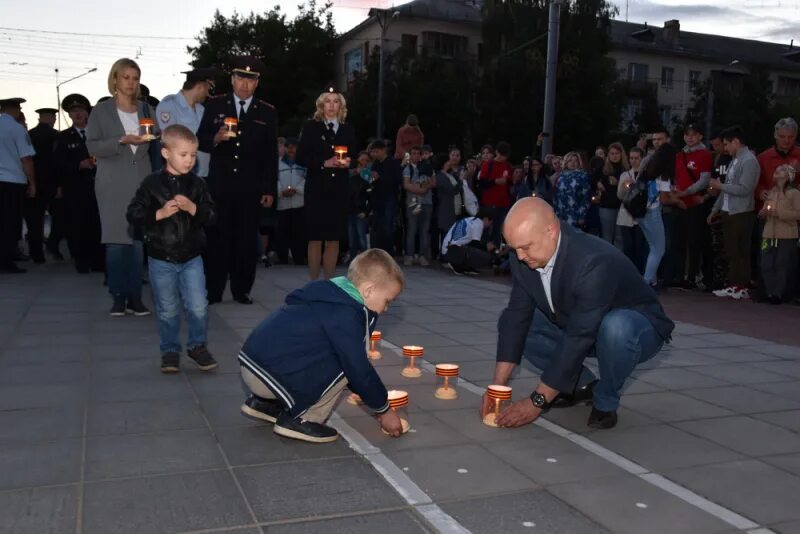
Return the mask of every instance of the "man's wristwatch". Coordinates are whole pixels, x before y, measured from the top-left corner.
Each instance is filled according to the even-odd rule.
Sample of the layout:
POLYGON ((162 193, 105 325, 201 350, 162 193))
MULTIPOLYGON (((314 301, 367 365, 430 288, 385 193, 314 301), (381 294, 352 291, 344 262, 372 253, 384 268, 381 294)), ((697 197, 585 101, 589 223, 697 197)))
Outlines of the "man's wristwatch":
POLYGON ((534 407, 538 408, 544 412, 549 409, 549 403, 544 395, 534 390, 530 397, 534 406, 534 407))

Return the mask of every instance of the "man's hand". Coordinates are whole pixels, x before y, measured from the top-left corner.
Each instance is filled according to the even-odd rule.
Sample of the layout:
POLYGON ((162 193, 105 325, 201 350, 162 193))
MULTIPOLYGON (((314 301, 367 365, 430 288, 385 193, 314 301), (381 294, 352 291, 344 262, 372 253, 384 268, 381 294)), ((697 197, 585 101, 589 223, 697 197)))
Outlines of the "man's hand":
POLYGON ((721 190, 722 181, 718 178, 712 178, 709 183, 709 188, 713 190, 717 190, 717 191, 721 190))
POLYGON ((124 136, 119 140, 120 144, 137 146, 142 145, 149 142, 149 139, 144 139, 142 136, 129 134, 124 136))
POLYGON ((79 164, 79 169, 88 170, 90 170, 95 167, 95 165, 91 158, 87 158, 82 160, 81 160, 79 164))
POLYGON ((167 201, 160 209, 156 211, 156 221, 158 221, 169 218, 179 211, 180 209, 177 202, 173 199, 167 201))
POLYGON ((534 407, 532 400, 530 398, 526 398, 516 402, 502 411, 496 421, 497 425, 500 427, 514 428, 528 424, 536 420, 542 413, 541 409, 534 407))
POLYGON ((175 196, 173 200, 175 201, 179 209, 189 213, 193 216, 195 215, 197 207, 195 203, 187 197, 179 194, 175 196))
POLYGON ((213 138, 213 145, 215 146, 225 141, 228 141, 233 138, 229 136, 228 137, 226 128, 223 124, 213 138))
POLYGON ((382 414, 377 415, 377 417, 383 430, 391 436, 394 437, 398 437, 402 435, 402 423, 395 411, 390 409, 390 410, 382 414))
POLYGON ((763 190, 759 196, 759 197, 761 201, 765 201, 768 199, 769 195, 769 191, 765 190, 764 191, 763 190))
POLYGON ((29 199, 30 198, 35 198, 37 193, 37 191, 36 184, 33 182, 29 182, 27 186, 26 193, 29 199))
POLYGON ((707 224, 712 225, 716 223, 717 222, 719 218, 719 214, 715 212, 712 212, 707 218, 707 224))
POLYGON ((271 208, 274 202, 274 197, 271 195, 263 195, 260 200, 261 205, 266 208, 271 208))

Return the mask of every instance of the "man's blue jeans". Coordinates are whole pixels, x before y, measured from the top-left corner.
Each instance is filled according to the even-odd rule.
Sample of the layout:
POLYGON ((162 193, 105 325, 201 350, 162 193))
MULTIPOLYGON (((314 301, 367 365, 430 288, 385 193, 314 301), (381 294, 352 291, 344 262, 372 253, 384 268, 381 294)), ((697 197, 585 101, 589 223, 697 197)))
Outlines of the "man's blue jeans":
MULTIPOLYGON (((605 316, 598 331, 595 346, 589 357, 597 357, 600 375, 600 379, 594 390, 593 406, 602 411, 612 411, 618 408, 622 389, 627 379, 637 364, 645 362, 657 354, 663 345, 663 340, 647 318, 637 311, 626 309, 612 309, 605 316)), ((554 324, 537 309, 526 341, 524 357, 540 370, 546 369, 552 358, 557 357, 564 331, 554 324)), ((582 387, 595 379, 594 374, 584 366, 575 388, 582 387)))
POLYGON ((141 299, 143 264, 143 245, 141 241, 135 240, 130 245, 122 244, 106 244, 106 268, 108 288, 113 297, 123 297, 131 299, 141 299))
POLYGON ((184 263, 173 263, 149 257, 149 276, 159 325, 160 347, 161 352, 181 352, 180 329, 181 303, 186 310, 188 327, 187 349, 191 349, 206 344, 208 318, 206 285, 202 257, 198 256, 184 263))

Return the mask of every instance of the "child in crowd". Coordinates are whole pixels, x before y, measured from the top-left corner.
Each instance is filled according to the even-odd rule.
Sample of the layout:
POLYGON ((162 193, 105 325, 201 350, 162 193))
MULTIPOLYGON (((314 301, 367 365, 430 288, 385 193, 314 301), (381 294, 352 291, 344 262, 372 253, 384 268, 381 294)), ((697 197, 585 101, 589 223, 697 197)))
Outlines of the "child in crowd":
POLYGON ((240 409, 245 415, 275 424, 273 431, 282 436, 314 443, 332 442, 338 438, 338 432, 325 424, 341 392, 348 385, 376 415, 382 428, 390 435, 397 437, 403 432, 399 418, 389 407, 386 388, 367 358, 366 349, 378 315, 385 312, 404 287, 404 274, 392 257, 381 249, 369 249, 356 257, 350 264, 347 275, 326 281, 314 281, 288 295, 284 305, 260 323, 249 336, 239 354, 242 379, 250 393, 240 409))
POLYGON ((782 165, 776 169, 773 176, 774 186, 767 194, 767 198, 762 209, 759 213, 759 217, 765 219, 763 230, 761 248, 761 270, 764 284, 770 304, 781 304, 784 299, 790 298, 793 292, 798 260, 798 221, 800 221, 800 192, 792 186, 797 171, 790 165, 782 165))
POLYGON ((181 350, 180 333, 180 316, 182 307, 186 308, 188 325, 187 355, 204 371, 215 369, 217 363, 207 349, 207 297, 203 261, 201 255, 205 242, 204 226, 212 222, 215 217, 213 202, 207 190, 206 182, 191 172, 195 164, 198 146, 197 136, 183 125, 171 125, 163 130, 161 154, 166 161, 164 169, 145 178, 127 209, 127 220, 133 225, 143 229, 148 255, 149 280, 155 302, 159 327, 162 373, 174 373, 179 371, 179 359, 181 350))
POLYGON ((349 209, 348 220, 349 259, 353 259, 359 254, 367 249, 368 218, 370 213, 369 202, 371 191, 371 161, 369 155, 365 150, 358 154, 356 168, 351 169, 348 184, 349 209))

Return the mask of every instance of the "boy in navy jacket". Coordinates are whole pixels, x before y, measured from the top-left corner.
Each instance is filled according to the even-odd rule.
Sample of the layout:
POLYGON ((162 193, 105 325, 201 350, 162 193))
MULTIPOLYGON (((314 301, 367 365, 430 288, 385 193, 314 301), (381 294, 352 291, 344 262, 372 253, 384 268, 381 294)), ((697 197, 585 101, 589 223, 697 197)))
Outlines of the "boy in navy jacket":
POLYGON ((370 249, 358 255, 350 264, 347 275, 326 281, 315 281, 289 294, 282 306, 259 324, 249 336, 239 354, 242 378, 250 393, 240 409, 245 415, 276 424, 273 432, 283 436, 315 443, 331 442, 338 438, 338 432, 325 424, 341 392, 348 385, 376 415, 383 429, 392 436, 400 436, 402 429, 398 416, 389 409, 386 388, 367 358, 366 349, 378 315, 384 312, 405 286, 403 272, 391 256, 380 249, 370 249))

